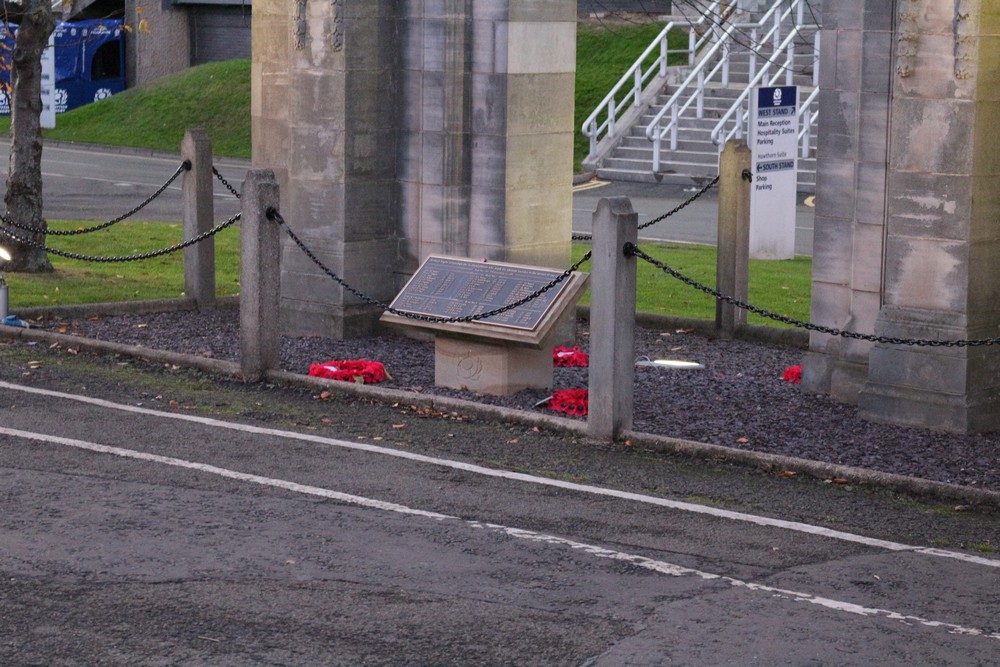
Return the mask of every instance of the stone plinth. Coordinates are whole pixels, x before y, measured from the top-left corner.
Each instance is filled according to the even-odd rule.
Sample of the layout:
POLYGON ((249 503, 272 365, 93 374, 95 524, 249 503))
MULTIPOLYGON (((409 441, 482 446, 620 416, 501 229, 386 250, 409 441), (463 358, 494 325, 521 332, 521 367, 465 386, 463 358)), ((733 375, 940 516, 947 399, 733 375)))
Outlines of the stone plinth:
POLYGON ((437 386, 495 395, 508 395, 527 388, 551 388, 553 381, 553 348, 551 344, 539 349, 534 349, 517 345, 505 345, 498 341, 491 343, 481 343, 438 334, 435 339, 435 382, 437 386))

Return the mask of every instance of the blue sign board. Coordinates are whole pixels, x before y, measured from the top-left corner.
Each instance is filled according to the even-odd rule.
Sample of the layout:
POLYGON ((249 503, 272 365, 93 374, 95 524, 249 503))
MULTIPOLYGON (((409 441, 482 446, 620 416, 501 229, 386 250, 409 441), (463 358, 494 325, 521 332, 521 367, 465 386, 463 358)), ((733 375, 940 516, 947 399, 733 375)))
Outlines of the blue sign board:
MULTIPOLYGON (((125 89, 125 58, 123 21, 119 20, 94 20, 57 23, 54 33, 55 53, 55 82, 54 99, 56 112, 60 113, 108 97, 125 89)), ((10 71, 10 55, 13 50, 17 24, 0 25, 0 81, 9 91, 10 71)), ((0 95, 0 115, 6 115, 10 113, 8 95, 0 95)))

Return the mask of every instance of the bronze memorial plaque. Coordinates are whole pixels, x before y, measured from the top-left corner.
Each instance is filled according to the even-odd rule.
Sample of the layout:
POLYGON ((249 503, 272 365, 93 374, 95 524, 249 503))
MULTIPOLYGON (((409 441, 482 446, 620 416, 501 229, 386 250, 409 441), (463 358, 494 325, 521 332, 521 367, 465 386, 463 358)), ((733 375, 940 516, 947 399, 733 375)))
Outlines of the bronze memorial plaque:
MULTIPOLYGON (((463 317, 494 310, 527 297, 560 276, 562 271, 449 257, 431 256, 424 262, 392 303, 393 309, 412 313, 445 318, 463 317)), ((564 280, 543 294, 521 305, 496 315, 475 321, 514 329, 533 330, 538 326, 560 293, 571 281, 564 280)))

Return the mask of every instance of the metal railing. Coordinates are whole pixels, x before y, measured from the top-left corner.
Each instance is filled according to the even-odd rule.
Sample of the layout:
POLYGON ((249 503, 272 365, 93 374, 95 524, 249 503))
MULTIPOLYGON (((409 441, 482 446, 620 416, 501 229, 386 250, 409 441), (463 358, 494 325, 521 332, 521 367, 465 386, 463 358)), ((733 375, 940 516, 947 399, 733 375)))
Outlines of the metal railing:
MULTIPOLYGON (((716 33, 717 41, 699 60, 698 64, 677 88, 671 97, 646 127, 645 134, 653 144, 653 172, 660 172, 662 140, 669 137, 671 151, 677 149, 680 117, 694 104, 696 118, 704 117, 704 99, 707 84, 717 80, 722 87, 729 86, 729 69, 734 46, 743 46, 750 51, 749 76, 757 77, 757 60, 762 57, 765 63, 761 70, 765 71, 794 41, 782 36, 785 26, 789 26, 789 36, 797 36, 805 25, 806 0, 775 0, 768 10, 755 22, 740 23, 732 22, 716 33), (668 114, 670 121, 663 123, 668 114)), ((791 53, 794 68, 794 48, 791 53)))
POLYGON ((688 66, 694 65, 698 53, 712 40, 718 40, 723 19, 743 4, 743 0, 714 0, 697 21, 670 21, 582 124, 581 131, 590 141, 589 153, 585 161, 592 161, 597 155, 601 141, 616 139, 620 128, 624 125, 618 122, 628 108, 636 109, 649 102, 662 88, 667 76, 670 56, 676 54, 686 54, 688 66), (688 46, 682 49, 671 49, 668 42, 670 33, 678 29, 688 29, 688 46))
MULTIPOLYGON (((737 98, 716 124, 711 133, 711 140, 719 147, 720 153, 726 141, 730 139, 742 139, 749 123, 749 108, 750 96, 756 87, 762 85, 774 85, 784 76, 786 85, 791 85, 797 57, 795 47, 803 32, 815 29, 813 52, 818 57, 820 33, 817 26, 809 25, 801 25, 785 37, 776 49, 776 53, 786 53, 784 61, 779 64, 773 59, 769 60, 752 77, 747 87, 737 98), (732 128, 725 132, 726 125, 732 123, 732 128), (771 73, 772 67, 775 71, 771 73)), ((818 67, 813 68, 813 80, 814 90, 801 105, 797 113, 799 117, 803 116, 818 96, 818 67)), ((806 137, 818 113, 812 112, 803 125, 807 125, 799 135, 800 142, 806 137)), ((808 157, 808 138, 805 138, 807 145, 802 155, 808 157)))

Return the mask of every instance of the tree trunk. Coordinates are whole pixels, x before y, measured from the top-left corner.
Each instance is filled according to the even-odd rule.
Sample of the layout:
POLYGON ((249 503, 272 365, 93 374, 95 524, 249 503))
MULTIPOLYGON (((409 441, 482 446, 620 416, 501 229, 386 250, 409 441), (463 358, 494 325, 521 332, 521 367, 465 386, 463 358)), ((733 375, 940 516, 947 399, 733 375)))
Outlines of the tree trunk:
MULTIPOLYGON (((11 147, 7 191, 5 197, 8 218, 19 225, 38 230, 31 232, 4 224, 5 231, 41 244, 45 243, 47 223, 42 214, 42 184, 41 165, 42 145, 40 115, 42 107, 41 96, 41 55, 55 26, 49 0, 23 0, 19 5, 19 11, 9 11, 9 19, 19 22, 12 58, 11 133, 11 147)), ((4 267, 4 271, 41 272, 53 271, 52 266, 44 250, 12 240, 5 234, 2 242, 14 258, 4 267)), ((5 8, 12 9, 11 5, 5 2, 5 8)))

